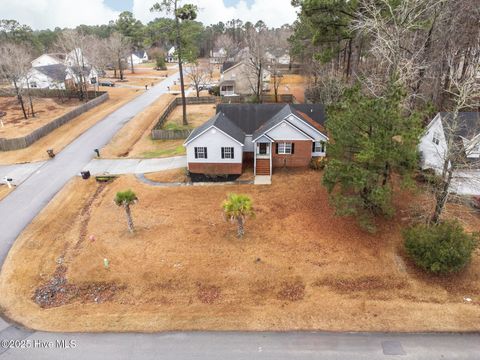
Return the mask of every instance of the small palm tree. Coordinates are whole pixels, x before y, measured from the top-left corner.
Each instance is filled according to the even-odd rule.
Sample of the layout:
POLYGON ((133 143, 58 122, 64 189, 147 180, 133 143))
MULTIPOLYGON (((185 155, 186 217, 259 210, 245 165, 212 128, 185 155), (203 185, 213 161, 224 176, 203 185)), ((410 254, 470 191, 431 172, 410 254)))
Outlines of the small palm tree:
POLYGON ((137 196, 136 195, 131 189, 121 192, 117 192, 114 201, 117 206, 123 206, 125 210, 127 219, 127 223, 129 231, 132 233, 134 232, 134 227, 130 206, 135 204, 138 200, 137 196))
POLYGON ((253 210, 252 203, 251 199, 247 195, 237 194, 229 194, 227 198, 222 205, 226 219, 228 219, 232 222, 237 222, 238 227, 237 234, 239 238, 242 238, 244 234, 244 222, 248 216, 252 217, 255 215, 253 210))

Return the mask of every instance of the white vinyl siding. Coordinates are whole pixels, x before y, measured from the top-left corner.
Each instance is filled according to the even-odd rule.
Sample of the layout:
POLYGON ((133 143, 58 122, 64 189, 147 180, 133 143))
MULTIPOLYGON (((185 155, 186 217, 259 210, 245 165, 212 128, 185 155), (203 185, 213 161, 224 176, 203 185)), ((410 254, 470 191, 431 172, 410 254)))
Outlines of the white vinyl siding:
POLYGON ((192 163, 241 163, 243 159, 243 146, 216 128, 212 127, 186 145, 187 158, 187 162, 192 163), (207 148, 207 158, 195 158, 195 147, 203 147, 207 148), (222 147, 226 147, 233 148, 234 158, 222 158, 222 147))

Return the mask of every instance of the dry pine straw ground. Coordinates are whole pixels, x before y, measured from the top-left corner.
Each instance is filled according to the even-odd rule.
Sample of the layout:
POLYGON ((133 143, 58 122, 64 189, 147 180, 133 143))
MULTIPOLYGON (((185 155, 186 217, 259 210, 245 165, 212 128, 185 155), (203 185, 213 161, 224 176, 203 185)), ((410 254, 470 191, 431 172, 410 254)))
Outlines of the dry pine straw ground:
POLYGON ((46 136, 42 138, 27 148, 19 150, 3 152, 0 151, 0 164, 8 164, 47 160, 48 156, 46 152, 47 149, 53 149, 57 153, 88 129, 108 115, 135 97, 143 93, 144 90, 120 88, 105 88, 109 93, 109 99, 101 104, 80 115, 71 121, 55 130, 46 136))
MULTIPOLYGON (((216 108, 215 104, 203 104, 199 105, 187 105, 187 119, 189 124, 188 127, 195 128, 201 125, 210 119, 216 112, 216 108)), ((165 124, 166 128, 169 124, 175 124, 181 127, 183 123, 183 113, 182 106, 177 106, 172 112, 169 117, 165 124)))
MULTIPOLYGON (((0 119, 3 121, 4 127, 0 126, 0 138, 14 138, 24 136, 79 106, 84 103, 76 99, 65 99, 62 103, 62 99, 46 98, 34 98, 32 99, 35 116, 25 119, 19 103, 16 97, 0 97, 0 110, 4 111, 8 114, 0 119)), ((28 97, 24 97, 26 111, 30 114, 30 105, 28 97)))
MULTIPOLYGON (((408 261, 402 262, 400 229, 403 212, 391 221, 385 221, 376 235, 369 235, 359 230, 354 220, 336 217, 328 204, 326 192, 320 184, 321 174, 309 171, 293 173, 275 173, 272 186, 253 185, 164 188, 149 187, 130 176, 122 177, 107 185, 99 185, 93 180, 73 179, 22 234, 9 253, 0 276, 0 304, 6 316, 31 328, 53 331, 146 331, 202 329, 215 330, 263 330, 318 329, 340 331, 462 331, 479 330, 480 312, 480 259, 477 254, 466 271, 450 278, 435 278, 418 271, 408 261), (242 240, 235 238, 235 226, 224 221, 219 205, 229 192, 241 192, 252 197, 257 217, 246 222, 246 237, 242 240), (112 202, 116 191, 132 188, 141 200, 132 209, 137 231, 134 237, 127 232, 124 212, 112 202), (56 288, 64 291, 48 299, 49 289, 56 288), (46 304, 43 309, 33 301, 35 295, 46 304), (473 303, 463 303, 463 296, 473 297, 473 303), (103 267, 103 258, 110 260, 109 270, 103 267)), ((417 199, 414 195, 402 195, 401 208, 417 199)), ((477 216, 469 226, 478 226, 479 220, 477 216)))

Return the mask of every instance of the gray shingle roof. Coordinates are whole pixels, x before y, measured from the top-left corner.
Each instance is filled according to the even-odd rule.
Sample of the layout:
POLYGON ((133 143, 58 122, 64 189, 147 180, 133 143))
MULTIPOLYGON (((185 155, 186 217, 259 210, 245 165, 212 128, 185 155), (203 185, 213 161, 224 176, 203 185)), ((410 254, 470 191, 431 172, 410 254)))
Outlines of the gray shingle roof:
POLYGON ((219 112, 209 120, 203 124, 192 131, 192 132, 186 140, 185 143, 187 143, 193 139, 212 126, 214 126, 220 130, 227 134, 242 144, 244 144, 245 137, 245 133, 237 126, 227 117, 223 113, 219 112))
MULTIPOLYGON (((460 136, 470 140, 477 135, 480 134, 480 112, 459 112, 457 120, 457 127, 455 133, 456 136, 460 136)), ((453 113, 449 112, 441 112, 440 114, 441 118, 444 128, 448 128, 453 125, 453 113)))
POLYGON ((65 65, 61 64, 52 64, 54 65, 50 65, 35 67, 34 69, 44 74, 50 78, 55 81, 62 82, 64 82, 67 74, 66 73, 67 68, 65 65))
MULTIPOLYGON (((276 103, 274 104, 221 104, 217 105, 217 112, 222 112, 247 135, 252 135, 261 127, 274 117, 278 113, 285 108, 285 104, 276 103)), ((307 115, 315 122, 322 126, 324 126, 326 118, 324 106, 320 104, 288 104, 292 112, 301 112, 307 115)))

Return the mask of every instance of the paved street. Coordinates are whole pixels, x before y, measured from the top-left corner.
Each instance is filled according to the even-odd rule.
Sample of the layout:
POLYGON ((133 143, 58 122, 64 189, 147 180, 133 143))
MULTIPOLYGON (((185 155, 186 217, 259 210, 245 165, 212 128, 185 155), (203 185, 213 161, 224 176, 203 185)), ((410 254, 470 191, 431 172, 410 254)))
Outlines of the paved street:
MULTIPOLYGON (((8 349, 10 343, 0 342, 0 360, 13 359, 205 359, 320 359, 376 360, 381 359, 480 359, 480 336, 475 334, 364 334, 300 332, 277 333, 213 332, 196 332, 149 334, 62 334, 27 331, 0 320, 0 340, 25 340, 13 344, 36 348, 28 349, 8 349), (75 347, 68 349, 64 347, 74 340, 75 347)), ((52 160, 24 171, 16 168, 21 184, 0 203, 0 264, 4 261, 9 249, 19 234, 63 186, 71 178, 85 168, 112 172, 119 171, 117 165, 105 163, 101 166, 101 160, 92 160, 93 149, 102 148, 118 130, 138 113, 164 93, 179 75, 175 74, 108 116, 90 129, 68 146, 52 160)), ((142 164, 138 160, 124 165, 123 169, 146 172, 154 162, 142 164)), ((177 164, 171 160, 170 166, 180 165, 184 159, 180 157, 177 164)))
POLYGON ((29 349, 0 349, 0 360, 15 359, 73 359, 126 359, 173 359, 177 360, 190 359, 227 360, 246 359, 267 359, 271 360, 288 359, 316 359, 359 360, 400 359, 404 360, 459 359, 479 360, 480 344, 478 335, 426 334, 403 334, 361 333, 355 334, 341 333, 301 332, 271 333, 245 332, 199 332, 151 334, 56 334, 39 332, 27 333, 14 329, 10 331, 10 337, 24 338, 26 344, 38 346, 52 343, 52 349, 41 348, 29 349), (75 342, 75 348, 55 348, 56 342, 62 340, 66 343, 75 342))

